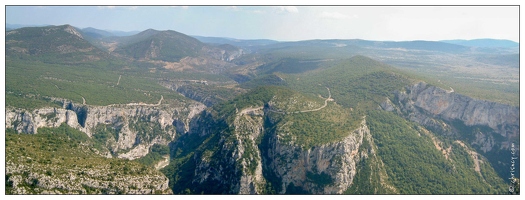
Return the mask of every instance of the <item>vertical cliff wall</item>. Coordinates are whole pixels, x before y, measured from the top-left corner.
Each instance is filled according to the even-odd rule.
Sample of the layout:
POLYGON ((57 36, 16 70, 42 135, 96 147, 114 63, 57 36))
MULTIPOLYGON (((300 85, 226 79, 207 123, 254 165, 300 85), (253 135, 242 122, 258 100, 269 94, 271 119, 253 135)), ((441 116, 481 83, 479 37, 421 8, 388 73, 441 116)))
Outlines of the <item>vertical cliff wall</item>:
POLYGON ((241 109, 237 109, 231 121, 214 118, 212 112, 204 112, 193 121, 189 134, 178 140, 172 150, 179 153, 174 153, 179 163, 186 163, 178 166, 179 170, 186 166, 195 166, 192 168, 186 169, 187 173, 176 173, 172 180, 175 186, 174 193, 178 193, 185 188, 193 188, 195 193, 263 194, 274 193, 293 193, 297 191, 302 191, 313 194, 342 194, 352 184, 353 178, 357 174, 356 165, 362 157, 359 150, 365 136, 370 133, 364 118, 357 129, 347 133, 347 136, 340 140, 306 149, 291 142, 282 140, 281 137, 286 134, 275 128, 278 122, 272 123, 272 119, 268 115, 269 109, 261 107, 248 107, 241 109), (183 151, 194 152, 190 158, 183 151))
POLYGON ((6 128, 11 128, 20 133, 38 134, 38 128, 45 127, 59 127, 61 123, 66 123, 71 127, 81 131, 92 137, 100 132, 111 132, 115 134, 109 138, 106 144, 111 153, 106 152, 106 156, 117 156, 121 158, 135 159, 146 155, 153 144, 161 144, 166 145, 174 139, 177 133, 182 134, 188 131, 191 118, 206 108, 203 104, 195 102, 173 106, 120 105, 98 106, 82 105, 78 105, 71 103, 64 103, 64 108, 42 108, 30 111, 14 108, 6 108, 6 128))
POLYGON ((383 102, 380 106, 385 110, 395 112, 410 120, 418 123, 438 134, 454 139, 462 140, 473 146, 477 151, 481 152, 489 159, 496 170, 503 177, 507 177, 512 145, 515 149, 519 149, 519 139, 520 135, 519 130, 519 108, 511 106, 488 101, 475 99, 430 85, 423 82, 421 82, 405 87, 405 91, 396 91, 394 99, 383 102))

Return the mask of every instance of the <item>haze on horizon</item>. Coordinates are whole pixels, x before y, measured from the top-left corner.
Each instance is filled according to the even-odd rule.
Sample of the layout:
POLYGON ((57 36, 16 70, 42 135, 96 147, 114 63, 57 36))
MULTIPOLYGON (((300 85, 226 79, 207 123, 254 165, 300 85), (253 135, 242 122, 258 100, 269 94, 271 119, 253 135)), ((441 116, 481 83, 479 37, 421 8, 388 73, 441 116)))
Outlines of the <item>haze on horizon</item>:
POLYGON ((358 39, 388 41, 425 40, 476 39, 484 38, 503 39, 519 42, 519 6, 514 6, 6 6, 6 24, 36 25, 59 25, 68 24, 81 28, 91 27, 104 30, 135 31, 142 31, 150 28, 158 30, 173 30, 189 35, 224 37, 243 39, 270 39, 282 41, 291 41, 315 39, 358 39))

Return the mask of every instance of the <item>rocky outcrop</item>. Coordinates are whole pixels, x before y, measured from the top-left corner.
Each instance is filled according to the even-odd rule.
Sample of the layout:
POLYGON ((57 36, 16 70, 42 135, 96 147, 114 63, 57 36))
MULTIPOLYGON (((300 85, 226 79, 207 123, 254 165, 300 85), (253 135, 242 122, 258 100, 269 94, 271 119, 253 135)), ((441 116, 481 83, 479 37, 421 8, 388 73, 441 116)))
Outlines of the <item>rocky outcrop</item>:
MULTIPOLYGON (((108 162, 98 163, 89 168, 83 168, 79 167, 67 168, 62 165, 54 164, 42 165, 38 163, 14 162, 8 161, 6 164, 6 183, 9 187, 5 190, 13 194, 173 194, 168 185, 168 179, 161 173, 152 169, 144 169, 136 174, 126 173, 112 169, 108 162)), ((133 166, 128 166, 129 169, 139 171, 133 166)))
POLYGON ((370 132, 366 124, 366 120, 363 120, 359 128, 340 141, 314 147, 305 151, 299 147, 287 145, 280 142, 279 137, 279 133, 271 139, 271 147, 268 152, 270 159, 270 167, 278 176, 282 178, 282 189, 281 193, 286 193, 286 189, 292 184, 296 187, 300 187, 307 192, 315 194, 341 194, 351 185, 356 172, 356 163, 360 160, 359 148, 363 141, 364 136, 370 132))
POLYGON ((220 45, 215 47, 213 46, 203 46, 202 50, 206 56, 207 55, 215 59, 229 62, 243 55, 244 54, 243 50, 234 46, 226 44, 222 45, 220 45))
MULTIPOLYGON (((504 126, 502 127, 517 125, 519 124, 519 109, 507 105, 486 101, 473 99, 469 97, 455 93, 450 93, 443 89, 420 82, 419 83, 407 88, 406 97, 407 98, 414 103, 414 105, 434 115, 438 115, 444 119, 449 120, 459 119, 469 126, 476 125, 486 125, 498 131, 498 126, 504 126)), ((402 101, 406 98, 401 93, 397 97, 402 101)))
POLYGON ((31 112, 22 109, 14 108, 10 109, 6 107, 6 128, 12 128, 20 133, 29 133, 33 134, 37 133, 38 128, 45 127, 59 127, 63 122, 74 128, 78 129, 82 128, 78 122, 77 116, 74 111, 60 108, 47 108, 37 109, 31 112))
MULTIPOLYGON (((405 91, 395 93, 396 99, 395 104, 399 106, 399 111, 407 115, 410 120, 417 122, 447 135, 455 135, 459 134, 457 128, 451 127, 451 122, 459 121, 466 126, 470 127, 477 126, 488 127, 495 133, 506 139, 500 143, 502 149, 508 149, 513 141, 518 141, 519 137, 519 108, 493 102, 475 99, 462 95, 420 82, 411 86, 407 86, 405 91)), ((475 142, 482 146, 485 151, 490 150, 494 144, 493 136, 487 134, 480 131, 475 135, 476 139, 475 142)))
MULTIPOLYGON (((342 194, 352 183, 353 179, 357 172, 356 165, 362 158, 359 149, 366 134, 370 134, 365 119, 361 122, 359 127, 340 140, 306 149, 280 139, 285 133, 275 127, 268 115, 269 110, 262 107, 248 107, 235 110, 235 116, 231 120, 214 119, 211 111, 205 111, 192 122, 192 127, 187 137, 193 135, 192 139, 182 138, 178 140, 173 149, 177 151, 191 147, 193 141, 203 145, 198 148, 188 162, 195 164, 194 172, 189 177, 181 177, 181 180, 191 179, 191 185, 176 185, 176 188, 196 188, 194 192, 211 194, 215 193, 244 194, 266 194, 271 192, 286 193, 289 187, 298 188, 311 194, 342 194), (271 186, 270 181, 276 181, 280 184, 271 186), (272 180, 268 180, 269 176, 272 180)), ((175 194, 180 192, 174 189, 175 194)))
POLYGON ((261 194, 266 182, 263 176, 262 171, 261 153, 257 146, 257 140, 264 132, 264 117, 263 107, 258 107, 254 108, 250 107, 242 110, 238 113, 234 121, 235 133, 237 148, 234 150, 233 155, 234 159, 240 162, 239 169, 242 173, 239 183, 235 187, 239 194, 261 194), (248 152, 246 148, 249 148, 248 152))
POLYGON ((470 145, 479 153, 486 157, 492 166, 501 177, 507 177, 510 164, 507 157, 513 145, 515 149, 519 149, 519 108, 511 106, 483 100, 479 100, 455 93, 453 90, 448 91, 422 82, 405 87, 405 91, 395 91, 395 96, 392 102, 386 101, 379 106, 385 110, 395 112, 404 117, 410 120, 418 123, 434 133, 442 135, 450 139, 460 141, 470 145))
POLYGON ((87 105, 77 105, 70 102, 64 104, 64 108, 42 108, 31 111, 21 109, 9 108, 6 109, 6 128, 11 128, 20 133, 24 133, 37 134, 38 128, 47 127, 57 127, 64 122, 71 127, 86 133, 90 138, 102 128, 115 132, 117 136, 114 141, 106 143, 106 145, 113 155, 123 158, 134 159, 144 156, 149 152, 149 148, 154 144, 161 144, 166 145, 174 139, 177 133, 183 134, 189 130, 189 122, 193 116, 204 110, 205 106, 197 102, 191 103, 185 103, 175 106, 171 105, 147 106, 135 105, 131 106, 125 105, 93 106, 87 105))
MULTIPOLYGON (((203 185, 208 185, 215 184, 222 185, 214 189, 206 188, 206 193, 252 194, 261 194, 265 186, 265 180, 262 174, 261 154, 257 146, 257 140, 263 132, 263 114, 262 107, 245 109, 236 114, 232 125, 233 129, 231 134, 220 134, 219 144, 209 144, 218 150, 214 152, 209 149, 201 153, 197 153, 194 159, 196 166, 192 184, 203 185)), ((193 127, 189 134, 194 134, 204 138, 209 137, 214 134, 209 130, 213 130, 216 125, 207 126, 203 124, 210 124, 211 115, 207 113, 203 113, 203 115, 192 124, 193 127)))

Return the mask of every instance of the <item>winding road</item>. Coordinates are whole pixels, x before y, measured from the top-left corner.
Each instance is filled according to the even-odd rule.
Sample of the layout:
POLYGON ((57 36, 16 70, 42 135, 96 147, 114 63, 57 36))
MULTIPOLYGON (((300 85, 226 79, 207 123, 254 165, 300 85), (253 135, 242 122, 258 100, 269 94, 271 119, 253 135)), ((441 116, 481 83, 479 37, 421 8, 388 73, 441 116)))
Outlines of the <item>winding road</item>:
POLYGON ((325 100, 324 105, 318 108, 309 110, 305 110, 292 112, 284 112, 280 111, 268 110, 271 112, 283 114, 293 114, 302 113, 318 111, 326 107, 328 101, 333 101, 335 100, 331 98, 331 93, 329 88, 327 87, 326 87, 328 91, 329 95, 330 96, 326 99, 325 100))

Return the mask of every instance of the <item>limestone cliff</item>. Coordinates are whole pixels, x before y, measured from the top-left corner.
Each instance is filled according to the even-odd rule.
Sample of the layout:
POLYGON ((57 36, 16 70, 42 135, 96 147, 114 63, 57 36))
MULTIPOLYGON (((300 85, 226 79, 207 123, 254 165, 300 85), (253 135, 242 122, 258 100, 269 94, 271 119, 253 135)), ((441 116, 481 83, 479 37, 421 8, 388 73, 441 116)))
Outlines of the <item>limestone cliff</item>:
POLYGON ((364 135, 371 134, 364 119, 359 128, 340 141, 314 147, 310 149, 304 150, 299 147, 284 144, 279 140, 279 135, 284 133, 278 133, 270 139, 270 147, 268 151, 269 165, 271 170, 282 179, 282 189, 281 193, 285 193, 290 184, 296 187, 299 187, 310 193, 317 194, 342 194, 352 183, 353 179, 356 174, 356 163, 360 160, 359 148, 363 141, 364 135))
POLYGON ((410 120, 441 130, 440 132, 448 135, 461 134, 457 129, 453 129, 450 122, 459 121, 465 125, 470 127, 479 126, 489 127, 493 131, 481 131, 475 134, 476 142, 483 143, 481 146, 488 145, 483 148, 485 152, 490 150, 494 146, 486 143, 493 143, 491 138, 490 133, 495 133, 504 138, 499 145, 503 149, 509 149, 511 142, 519 142, 519 108, 493 102, 475 99, 462 95, 420 82, 416 84, 406 87, 406 91, 398 92, 395 95, 396 99, 394 103, 399 107, 399 111, 407 115, 410 120), (449 122, 448 126, 445 122, 449 122))
POLYGON ((72 127, 85 133, 90 137, 96 134, 102 130, 112 132, 116 135, 110 139, 105 143, 111 153, 105 152, 106 157, 116 156, 122 158, 135 159, 146 155, 153 144, 161 144, 166 145, 174 139, 177 133, 182 134, 189 130, 189 122, 191 118, 203 110, 205 106, 197 102, 182 103, 179 105, 161 105, 157 106, 143 105, 117 105, 101 106, 79 105, 64 101, 64 108, 42 108, 30 111, 14 108, 6 108, 6 128, 11 128, 20 133, 24 133, 37 134, 38 128, 45 127, 58 127, 60 124, 65 123, 72 127))
POLYGON ((15 129, 18 133, 30 133, 32 134, 37 133, 37 129, 41 127, 57 127, 61 125, 59 124, 65 123, 74 128, 80 129, 81 127, 78 121, 76 113, 73 111, 60 108, 43 108, 35 110, 31 112, 22 109, 14 108, 6 108, 6 128, 11 128, 15 129))
POLYGON ((233 124, 235 128, 235 139, 238 147, 234 150, 233 155, 234 159, 240 162, 239 169, 242 173, 239 183, 234 187, 236 192, 238 187, 238 194, 260 194, 265 186, 266 183, 262 173, 261 153, 257 147, 257 139, 264 134, 264 117, 263 107, 251 108, 252 107, 241 110, 237 115, 233 124))
POLYGON ((396 91, 394 99, 385 101, 380 105, 382 109, 395 112, 408 119, 422 125, 436 133, 455 140, 462 140, 471 145, 479 152, 488 158, 492 165, 502 177, 508 176, 508 168, 510 164, 508 158, 510 155, 512 145, 515 149, 519 149, 519 108, 511 106, 488 101, 475 99, 430 85, 423 82, 420 82, 415 84, 405 87, 404 91, 396 91))
POLYGON ((257 147, 257 140, 262 135, 264 130, 263 123, 263 115, 262 107, 245 109, 236 115, 231 126, 233 128, 229 134, 224 132, 226 127, 221 120, 215 122, 210 111, 206 111, 192 121, 190 132, 177 141, 172 149, 185 149, 190 148, 195 145, 201 145, 204 147, 194 150, 194 155, 188 162, 195 166, 189 177, 192 186, 196 192, 202 191, 206 193, 249 194, 261 194, 265 187, 265 180, 262 174, 261 154, 257 147))
POLYGON ((191 147, 196 148, 184 166, 195 166, 185 170, 192 170, 190 174, 179 173, 178 180, 174 179, 175 183, 174 193, 179 193, 178 189, 193 188, 192 192, 201 193, 257 194, 278 193, 287 193, 287 188, 293 187, 314 194, 341 194, 351 185, 356 172, 356 164, 362 157, 359 150, 365 136, 370 132, 366 124, 366 120, 362 120, 358 128, 351 132, 341 140, 326 144, 315 146, 309 149, 286 142, 280 139, 285 133, 275 128, 268 116, 269 108, 257 107, 248 107, 241 109, 237 109, 231 121, 212 118, 213 112, 205 111, 193 122, 189 134, 178 140, 172 149, 177 152, 181 152, 179 158, 184 159, 184 151, 191 147), (274 185, 277 181, 280 185, 274 185))

